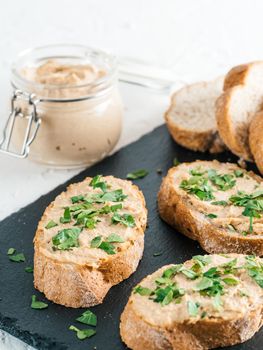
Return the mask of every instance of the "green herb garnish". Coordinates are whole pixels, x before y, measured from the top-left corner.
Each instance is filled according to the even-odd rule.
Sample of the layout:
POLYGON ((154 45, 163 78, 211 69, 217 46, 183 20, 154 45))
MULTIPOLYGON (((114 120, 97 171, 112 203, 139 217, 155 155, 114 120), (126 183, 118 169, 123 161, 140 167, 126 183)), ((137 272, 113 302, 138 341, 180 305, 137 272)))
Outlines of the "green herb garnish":
POLYGON ((195 317, 198 315, 198 310, 200 306, 200 304, 198 303, 196 303, 190 300, 190 301, 187 302, 187 306, 188 312, 190 316, 195 317))
POLYGON ((104 192, 107 190, 107 186, 106 182, 101 180, 102 178, 102 176, 100 175, 98 175, 94 177, 93 178, 90 183, 89 185, 94 188, 94 189, 99 188, 104 192))
POLYGON ((244 175, 244 174, 243 170, 239 169, 238 169, 234 171, 234 173, 237 178, 245 176, 244 175))
POLYGON ((196 196, 201 200, 207 201, 213 199, 214 199, 211 186, 208 184, 208 180, 204 177, 199 175, 191 176, 189 180, 183 180, 180 185, 180 189, 181 188, 187 192, 196 196))
POLYGON ((211 169, 209 170, 208 171, 208 176, 210 180, 219 190, 224 191, 228 190, 235 186, 236 182, 234 175, 230 174, 218 174, 215 169, 211 169))
POLYGON ((223 200, 219 201, 215 201, 210 203, 213 205, 221 205, 219 206, 223 205, 221 206, 227 206, 228 204, 228 202, 223 200))
POLYGON ((33 273, 33 267, 27 266, 29 267, 25 267, 25 272, 29 273, 33 273))
POLYGON ((86 198, 82 195, 77 195, 79 196, 75 196, 71 197, 72 204, 78 203, 84 201, 85 199, 86 198))
POLYGON ((112 224, 119 224, 119 223, 124 225, 125 226, 130 227, 134 227, 136 223, 135 224, 135 220, 133 216, 129 214, 120 214, 116 213, 112 216, 111 220, 112 224))
POLYGON ((73 228, 64 229, 60 231, 52 238, 53 248, 55 250, 69 250, 73 248, 74 247, 79 247, 79 242, 78 237, 82 230, 83 229, 75 227, 73 228))
POLYGON ((210 213, 205 216, 211 219, 217 218, 217 215, 212 213, 210 213))
POLYGON ((114 233, 113 233, 109 235, 106 240, 108 241, 106 242, 113 243, 124 243, 124 239, 118 235, 114 233))
POLYGON ((24 254, 22 253, 18 253, 20 254, 13 255, 9 255, 9 259, 10 261, 19 263, 21 262, 25 262, 25 259, 26 261, 24 254))
POLYGON ((16 249, 14 248, 9 248, 7 252, 7 255, 13 255, 16 251, 16 249))
POLYGON ((151 289, 139 286, 135 287, 133 291, 136 294, 137 293, 141 295, 142 296, 148 296, 152 294, 154 292, 151 289))
POLYGON ((144 169, 140 169, 140 170, 135 171, 131 173, 128 173, 126 177, 126 178, 131 180, 140 179, 146 177, 148 175, 148 171, 144 169))
POLYGON ((92 326, 96 326, 97 324, 97 317, 94 313, 89 310, 87 310, 79 317, 76 320, 81 323, 92 326))
POLYGON ((32 299, 31 306, 32 309, 44 309, 48 307, 48 304, 45 303, 40 301, 37 301, 37 299, 35 295, 32 295, 32 299))
POLYGON ((87 338, 89 338, 97 333, 96 332, 94 329, 85 329, 81 330, 76 327, 72 325, 69 328, 69 330, 72 330, 76 332, 77 336, 77 337, 79 340, 83 340, 87 338))
POLYGON ((90 247, 93 248, 98 248, 104 250, 107 254, 111 255, 116 254, 115 247, 113 244, 114 243, 122 243, 124 242, 123 238, 118 235, 113 233, 114 234, 109 235, 104 241, 102 238, 102 236, 97 236, 91 240, 90 247))
POLYGON ((64 212, 63 217, 60 217, 60 223, 69 223, 71 221, 71 217, 70 208, 68 207, 64 209, 64 212))
POLYGON ((50 229, 56 226, 58 226, 58 225, 55 221, 51 220, 52 221, 49 221, 45 227, 46 229, 50 229))

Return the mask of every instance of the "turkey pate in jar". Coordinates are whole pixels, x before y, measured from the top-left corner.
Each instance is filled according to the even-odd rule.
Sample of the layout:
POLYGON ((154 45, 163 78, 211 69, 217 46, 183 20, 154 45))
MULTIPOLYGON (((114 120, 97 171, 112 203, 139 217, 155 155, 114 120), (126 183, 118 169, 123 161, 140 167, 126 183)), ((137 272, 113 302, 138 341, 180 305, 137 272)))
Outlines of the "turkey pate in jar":
POLYGON ((36 115, 36 119, 41 122, 34 138, 30 146, 29 156, 32 160, 56 167, 71 168, 91 165, 106 156, 115 146, 120 136, 122 125, 123 110, 117 84, 116 68, 116 62, 115 58, 104 52, 77 45, 58 45, 39 48, 27 51, 19 56, 12 69, 12 85, 15 90, 20 92, 19 99, 15 102, 19 107, 22 117, 15 120, 13 131, 13 142, 18 150, 23 144, 28 126, 28 120, 24 117, 31 113, 32 102, 30 98, 33 98, 36 115), (30 96, 29 101, 22 97, 24 93, 30 96))

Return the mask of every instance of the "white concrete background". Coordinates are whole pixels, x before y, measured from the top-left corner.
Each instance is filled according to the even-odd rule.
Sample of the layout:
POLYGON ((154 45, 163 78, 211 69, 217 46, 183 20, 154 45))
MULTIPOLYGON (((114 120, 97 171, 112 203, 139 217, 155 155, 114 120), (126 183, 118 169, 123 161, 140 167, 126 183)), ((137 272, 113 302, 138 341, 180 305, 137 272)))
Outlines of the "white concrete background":
MULTIPOLYGON (((263 24, 262 20, 263 4, 261 0, 121 0, 23 0, 9 0, 2 3, 0 14, 0 126, 2 128, 6 113, 6 107, 8 103, 9 71, 10 63, 19 51, 26 48, 54 43, 78 43, 100 48, 108 49, 118 55, 132 56, 156 63, 172 70, 171 75, 175 81, 189 82, 212 78, 224 73, 233 65, 252 60, 263 59, 263 24)), ((0 215, 1 219, 50 190, 60 183, 74 175, 77 171, 55 171, 29 162, 13 159, 0 155, 0 190, 1 196, 0 215)), ((124 131, 118 147, 130 142, 163 122, 162 115, 168 100, 168 96, 159 95, 142 89, 120 85, 126 107, 124 131)), ((0 330, 0 350, 23 350, 28 347, 0 330)))

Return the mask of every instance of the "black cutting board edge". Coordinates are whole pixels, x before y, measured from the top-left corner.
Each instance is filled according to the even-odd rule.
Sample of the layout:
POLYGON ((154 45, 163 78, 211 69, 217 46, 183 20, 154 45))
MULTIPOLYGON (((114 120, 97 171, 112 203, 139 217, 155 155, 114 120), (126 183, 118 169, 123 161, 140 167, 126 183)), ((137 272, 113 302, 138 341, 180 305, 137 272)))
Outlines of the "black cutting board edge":
MULTIPOLYGON (((142 278, 165 264, 182 262, 188 259, 193 255, 204 253, 197 243, 177 233, 160 219, 157 212, 156 197, 162 177, 156 170, 161 168, 164 176, 171 165, 175 157, 180 161, 193 161, 197 159, 209 160, 215 158, 221 161, 237 161, 236 157, 229 153, 224 153, 217 156, 192 152, 185 149, 174 143, 168 134, 165 126, 163 125, 99 163, 79 174, 29 205, 3 220, 0 224, 0 275, 1 279, 0 296, 0 328, 40 350, 77 350, 84 349, 111 350, 119 350, 126 349, 119 336, 119 318, 134 285, 139 282, 142 278), (33 264, 33 247, 32 242, 37 224, 46 206, 71 183, 81 181, 87 176, 93 176, 97 174, 112 175, 125 179, 127 172, 145 167, 150 172, 148 176, 135 182, 143 192, 145 196, 148 210, 148 226, 145 237, 145 249, 143 257, 136 272, 128 279, 111 289, 102 304, 92 308, 98 318, 97 334, 92 338, 82 342, 77 339, 74 332, 67 330, 70 324, 78 325, 73 321, 80 315, 82 310, 66 308, 47 301, 49 305, 48 309, 42 310, 31 310, 30 305, 31 295, 35 294, 40 299, 45 301, 44 296, 33 288, 33 275, 25 272, 24 267, 33 264), (9 247, 14 247, 20 252, 24 252, 27 259, 26 263, 17 264, 9 262, 6 252, 9 247), (159 252, 163 254, 155 258, 153 254, 159 252)), ((259 331, 249 342, 226 349, 237 350, 256 350, 263 349, 262 331, 259 331)))

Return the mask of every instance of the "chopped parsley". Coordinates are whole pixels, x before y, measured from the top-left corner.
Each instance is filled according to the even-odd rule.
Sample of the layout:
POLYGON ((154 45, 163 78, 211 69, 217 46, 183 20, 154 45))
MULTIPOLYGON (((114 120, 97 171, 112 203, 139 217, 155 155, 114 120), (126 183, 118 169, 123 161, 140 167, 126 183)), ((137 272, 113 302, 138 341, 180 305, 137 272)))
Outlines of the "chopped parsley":
POLYGON ((263 263, 256 261, 255 256, 247 256, 246 258, 246 262, 245 267, 250 277, 262 288, 263 288, 263 263))
POLYGON ((97 317, 94 313, 89 310, 86 310, 81 316, 76 319, 79 322, 88 325, 92 326, 96 326, 97 324, 97 317))
POLYGON ((141 287, 140 285, 136 287, 135 287, 133 291, 136 294, 137 293, 141 295, 142 296, 149 296, 154 292, 150 289, 145 287, 141 287))
POLYGON ((104 192, 106 192, 107 188, 107 185, 105 181, 102 181, 102 176, 100 175, 98 175, 94 177, 93 178, 90 183, 89 185, 94 188, 94 189, 99 188, 104 192))
POLYGON ((112 233, 114 234, 109 235, 104 241, 102 238, 102 236, 97 236, 91 240, 90 247, 93 248, 98 248, 104 250, 107 254, 111 255, 116 254, 115 245, 114 247, 113 243, 122 243, 125 241, 119 235, 112 233))
POLYGON ((32 295, 31 308, 34 309, 44 309, 48 307, 48 304, 45 303, 40 301, 37 301, 37 299, 35 295, 32 295))
POLYGON ((83 340, 87 338, 89 338, 94 335, 96 334, 96 330, 92 329, 85 329, 81 330, 76 327, 72 325, 69 328, 69 330, 72 330, 76 332, 77 336, 77 337, 79 340, 83 340))
POLYGON ((29 273, 33 273, 33 267, 29 266, 28 266, 26 267, 25 268, 25 272, 29 273))
POLYGON ((71 217, 70 208, 68 207, 67 206, 64 210, 63 218, 62 216, 60 219, 60 223, 69 223, 71 221, 71 217))
POLYGON ((244 171, 240 169, 236 169, 238 170, 234 170, 234 173, 237 178, 245 176, 244 175, 244 171))
POLYGON ((211 219, 217 218, 217 215, 212 213, 208 213, 210 214, 206 214, 206 218, 207 217, 211 219))
POLYGON ((58 225, 55 221, 51 220, 52 221, 49 221, 45 227, 46 229, 50 229, 56 226, 58 226, 58 225))
POLYGON ((143 178, 147 176, 148 175, 148 171, 144 169, 140 169, 140 170, 135 171, 131 173, 128 173, 126 177, 127 179, 134 180, 143 178))
POLYGON ((198 311, 200 306, 200 304, 192 301, 191 300, 187 302, 187 306, 188 312, 190 316, 195 317, 198 315, 198 311))
POLYGON ((211 169, 209 170, 208 171, 208 176, 210 180, 219 190, 224 191, 228 190, 235 186, 236 182, 234 175, 230 174, 218 174, 215 169, 211 169))
POLYGON ((19 263, 21 262, 25 262, 26 259, 24 254, 23 253, 19 253, 15 255, 9 255, 9 259, 10 261, 19 263))
POLYGON ((210 203, 213 205, 227 206, 228 204, 228 202, 223 200, 219 201, 215 201, 210 203))
POLYGON ((7 255, 13 255, 16 251, 16 249, 14 248, 9 248, 7 252, 7 255))
POLYGON ((112 224, 119 224, 119 223, 124 225, 125 226, 130 227, 134 227, 135 225, 135 220, 133 216, 129 214, 120 214, 116 213, 112 216, 111 220, 112 224))
POLYGON ((80 233, 81 233, 82 229, 77 227, 73 227, 75 228, 70 228, 61 230, 52 238, 53 248, 55 250, 69 250, 73 248, 74 247, 79 247, 79 242, 78 238, 80 233))
POLYGON ((247 194, 244 192, 238 191, 237 195, 231 196, 229 200, 231 201, 233 205, 238 206, 244 207, 244 209, 242 213, 243 216, 249 217, 249 233, 253 232, 253 218, 259 218, 261 217, 261 213, 263 210, 263 191, 261 190, 255 192, 251 194, 247 194))
POLYGON ((187 192, 196 196, 201 200, 207 201, 213 199, 214 199, 214 197, 212 191, 212 187, 208 184, 208 179, 200 175, 195 175, 191 177, 190 176, 189 180, 183 180, 180 185, 180 189, 181 188, 187 192))

